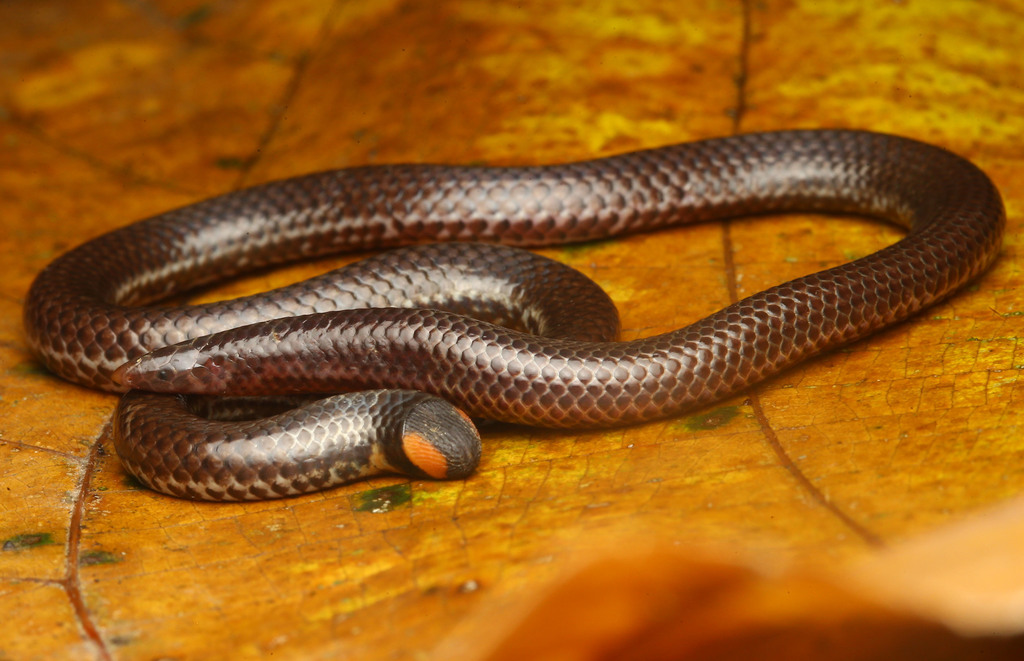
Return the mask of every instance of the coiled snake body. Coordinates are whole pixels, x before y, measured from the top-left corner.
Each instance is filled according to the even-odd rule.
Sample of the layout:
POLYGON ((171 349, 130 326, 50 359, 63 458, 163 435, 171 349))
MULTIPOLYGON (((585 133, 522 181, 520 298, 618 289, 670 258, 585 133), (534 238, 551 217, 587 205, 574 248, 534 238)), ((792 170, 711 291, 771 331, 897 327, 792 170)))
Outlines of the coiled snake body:
MULTIPOLYGON (((30 344, 51 371, 96 389, 250 395, 386 387, 427 391, 442 396, 473 416, 547 426, 605 426, 661 418, 725 397, 816 353, 851 342, 947 297, 987 268, 998 254, 1005 221, 1000 195, 984 172, 949 151, 904 138, 859 131, 788 131, 707 140, 583 162, 543 167, 497 168, 416 165, 363 167, 308 175, 233 192, 151 218, 104 235, 60 257, 37 277, 25 303, 25 323, 30 344), (561 275, 519 252, 486 246, 430 247, 379 258, 369 266, 417 293, 386 295, 357 275, 355 285, 323 294, 310 284, 213 306, 140 308, 135 305, 255 268, 329 253, 435 241, 481 241, 526 246, 582 241, 740 215, 789 211, 857 213, 887 219, 909 229, 906 238, 873 254, 760 292, 675 332, 629 342, 611 342, 617 322, 603 315, 608 301, 568 275, 567 297, 538 304, 523 297, 561 291, 561 275), (455 294, 439 294, 432 285, 456 262, 455 294), (579 310, 588 319, 581 330, 570 328, 564 318, 579 310), (458 313, 485 314, 520 331, 475 320, 458 313), (352 290, 369 292, 370 303, 354 302, 352 290), (280 316, 268 326, 234 327, 280 316), (494 284, 498 293, 475 297, 494 284), (415 265, 424 254, 433 267, 415 265), (173 351, 160 347, 189 340, 173 351)), ((350 423, 297 421, 292 412, 245 423, 198 420, 187 432, 164 422, 185 409, 178 399, 132 393, 119 406, 116 443, 127 467, 149 485, 176 495, 220 499, 271 497, 320 488, 378 469, 452 478, 472 471, 479 453, 475 431, 452 431, 456 441, 431 438, 437 428, 456 429, 464 416, 445 410, 443 424, 421 421, 397 431, 397 449, 382 450, 373 431, 340 444, 312 428, 350 423)), ((375 411, 356 427, 370 430, 389 394, 370 393, 349 408, 375 411)))

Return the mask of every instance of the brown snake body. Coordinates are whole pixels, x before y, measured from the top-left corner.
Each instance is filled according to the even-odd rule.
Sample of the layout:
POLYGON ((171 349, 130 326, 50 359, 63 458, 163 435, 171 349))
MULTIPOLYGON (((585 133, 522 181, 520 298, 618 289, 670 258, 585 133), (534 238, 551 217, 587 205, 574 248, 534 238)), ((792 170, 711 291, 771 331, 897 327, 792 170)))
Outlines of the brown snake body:
MULTIPOLYGON (((1000 246, 1006 216, 997 189, 976 166, 948 151, 908 139, 860 131, 791 131, 707 140, 572 164, 514 169, 416 165, 364 167, 314 174, 229 193, 116 230, 61 257, 39 275, 25 303, 25 324, 32 347, 53 372, 85 385, 112 390, 133 386, 152 390, 252 394, 278 390, 322 392, 355 387, 409 387, 442 395, 474 416, 549 426, 603 426, 660 418, 725 397, 816 353, 845 344, 899 321, 955 292, 993 263, 1000 246), (252 313, 251 301, 201 308, 134 308, 135 304, 266 265, 340 251, 376 248, 433 240, 483 240, 523 246, 581 241, 741 215, 792 211, 856 213, 887 219, 909 229, 904 239, 864 258, 765 290, 679 330, 630 342, 608 342, 599 334, 548 339, 433 309, 343 310, 344 305, 322 305, 317 294, 268 294, 255 301, 265 310, 252 313), (299 316, 271 322, 269 327, 225 330, 253 320, 308 313, 323 307, 335 310, 324 316, 299 316), (145 353, 194 337, 184 349, 145 353)), ((126 448, 146 482, 170 492, 198 497, 264 497, 297 492, 290 477, 250 478, 224 487, 232 466, 196 460, 205 451, 168 429, 162 451, 126 448), (164 466, 168 450, 178 458, 164 466)), ((529 302, 500 307, 532 331, 529 302)), ((249 462, 257 451, 246 445, 237 462, 249 462)), ((428 462, 425 474, 444 473, 428 462)))

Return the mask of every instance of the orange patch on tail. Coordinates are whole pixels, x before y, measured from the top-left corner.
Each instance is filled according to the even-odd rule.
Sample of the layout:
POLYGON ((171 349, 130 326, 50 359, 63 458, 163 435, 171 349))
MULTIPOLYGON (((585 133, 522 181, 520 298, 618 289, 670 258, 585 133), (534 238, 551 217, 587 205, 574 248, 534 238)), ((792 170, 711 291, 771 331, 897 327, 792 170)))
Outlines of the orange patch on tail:
POLYGON ((410 461, 417 467, 429 476, 435 479, 443 479, 447 478, 448 468, 447 459, 431 442, 421 435, 416 433, 407 433, 402 437, 403 450, 410 461))
POLYGON ((456 407, 455 409, 456 413, 460 415, 469 425, 475 427, 475 425, 471 417, 461 409, 456 407))

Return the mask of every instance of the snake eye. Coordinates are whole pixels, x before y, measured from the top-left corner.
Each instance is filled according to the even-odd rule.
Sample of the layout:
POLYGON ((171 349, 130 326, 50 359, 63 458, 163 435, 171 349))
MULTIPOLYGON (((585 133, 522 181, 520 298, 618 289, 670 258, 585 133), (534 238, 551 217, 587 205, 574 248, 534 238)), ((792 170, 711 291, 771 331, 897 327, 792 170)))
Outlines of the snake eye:
POLYGON ((174 374, 172 368, 166 367, 159 370, 156 375, 157 379, 168 382, 172 380, 174 374))

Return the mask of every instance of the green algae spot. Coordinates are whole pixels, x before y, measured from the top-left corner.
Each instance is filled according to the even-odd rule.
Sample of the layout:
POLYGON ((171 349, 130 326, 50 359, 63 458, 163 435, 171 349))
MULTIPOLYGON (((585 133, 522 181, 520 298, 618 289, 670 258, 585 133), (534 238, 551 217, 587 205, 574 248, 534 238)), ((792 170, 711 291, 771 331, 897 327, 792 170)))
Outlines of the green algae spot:
POLYGON ((85 566, 104 564, 112 564, 120 561, 120 559, 110 552, 98 550, 85 550, 79 554, 79 561, 80 565, 85 566))
POLYGON ((688 417, 681 420, 676 424, 690 431, 704 431, 717 429, 731 422, 740 412, 738 406, 725 406, 697 415, 688 417))
POLYGON ((391 511, 410 502, 412 495, 411 487, 408 483, 364 491, 354 496, 356 504, 354 510, 364 512, 381 513, 391 511))
POLYGON ((239 157, 225 156, 216 159, 215 164, 219 169, 232 170, 239 170, 245 168, 248 163, 247 159, 244 159, 239 157))
POLYGON ((16 535, 5 540, 2 546, 3 551, 13 551, 36 548, 42 546, 51 545, 55 543, 50 533, 30 533, 16 535))
POLYGON ((188 28, 202 23, 209 19, 213 12, 213 7, 209 4, 205 4, 197 7, 183 16, 179 20, 179 25, 184 28, 188 28))

